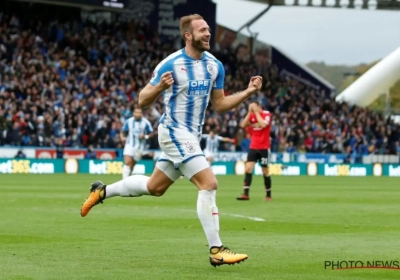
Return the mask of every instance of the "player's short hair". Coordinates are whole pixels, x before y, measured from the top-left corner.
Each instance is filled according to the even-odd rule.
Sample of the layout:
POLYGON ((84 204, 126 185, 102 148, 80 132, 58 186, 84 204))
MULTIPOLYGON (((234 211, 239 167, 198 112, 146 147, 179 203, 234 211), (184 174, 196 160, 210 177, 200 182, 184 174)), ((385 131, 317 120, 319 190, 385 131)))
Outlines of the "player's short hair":
POLYGON ((257 100, 255 100, 250 103, 253 103, 260 107, 262 111, 263 109, 264 111, 264 108, 262 104, 257 100))
POLYGON ((192 14, 190 15, 189 15, 181 17, 180 22, 180 30, 183 40, 185 40, 185 33, 188 32, 192 32, 192 28, 191 23, 193 20, 200 20, 204 18, 201 15, 197 14, 192 14))

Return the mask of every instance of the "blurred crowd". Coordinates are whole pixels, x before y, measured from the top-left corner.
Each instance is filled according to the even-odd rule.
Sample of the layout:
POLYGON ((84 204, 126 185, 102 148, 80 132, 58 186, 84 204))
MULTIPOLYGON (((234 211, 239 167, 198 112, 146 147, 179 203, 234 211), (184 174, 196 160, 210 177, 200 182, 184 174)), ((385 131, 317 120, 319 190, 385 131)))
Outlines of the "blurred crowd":
MULTIPOLYGON (((175 45, 170 41, 160 38, 146 25, 135 23, 96 24, 91 22, 45 23, 38 21, 21 22, 17 17, 2 15, 0 21, 0 144, 16 146, 61 146, 66 147, 123 148, 119 135, 123 122, 132 115, 138 93, 145 86, 158 62, 176 49, 175 45)), ((261 74, 264 78, 264 88, 252 99, 232 111, 222 115, 216 114, 209 105, 203 132, 216 131, 222 136, 235 139, 234 143, 221 144, 220 150, 237 151, 248 151, 250 135, 239 124, 247 113, 248 103, 256 99, 273 114, 271 134, 272 152, 298 152, 363 154, 395 154, 399 151, 400 127, 377 113, 344 104, 337 104, 332 97, 295 79, 283 75, 271 61, 268 49, 259 49, 251 56, 246 45, 239 45, 233 49, 228 46, 213 51, 214 55, 224 64, 226 72, 225 91, 226 95, 245 89, 251 76, 261 74)), ((156 130, 159 118, 164 112, 162 97, 143 114, 149 119, 156 130)), ((157 136, 149 141, 149 149, 158 149, 157 136)))

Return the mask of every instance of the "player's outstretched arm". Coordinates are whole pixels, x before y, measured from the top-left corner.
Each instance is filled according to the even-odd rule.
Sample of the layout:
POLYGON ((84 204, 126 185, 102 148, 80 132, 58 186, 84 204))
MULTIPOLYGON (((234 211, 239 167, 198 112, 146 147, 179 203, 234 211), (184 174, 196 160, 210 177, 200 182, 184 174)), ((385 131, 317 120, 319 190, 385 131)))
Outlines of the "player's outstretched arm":
POLYGON ((222 137, 221 141, 223 142, 227 142, 234 143, 235 140, 231 138, 223 137, 222 137))
POLYGON ((155 102, 157 98, 161 95, 163 91, 169 88, 174 82, 172 74, 172 72, 166 72, 161 75, 161 76, 158 83, 154 85, 150 83, 146 85, 143 89, 139 94, 139 102, 138 100, 139 106, 143 109, 145 109, 155 102))
POLYGON ((211 102, 215 110, 219 113, 223 113, 228 111, 236 107, 244 101, 250 97, 256 92, 261 89, 262 83, 262 76, 256 76, 251 78, 248 88, 244 91, 227 96, 224 95, 224 89, 215 89, 212 91, 211 102))

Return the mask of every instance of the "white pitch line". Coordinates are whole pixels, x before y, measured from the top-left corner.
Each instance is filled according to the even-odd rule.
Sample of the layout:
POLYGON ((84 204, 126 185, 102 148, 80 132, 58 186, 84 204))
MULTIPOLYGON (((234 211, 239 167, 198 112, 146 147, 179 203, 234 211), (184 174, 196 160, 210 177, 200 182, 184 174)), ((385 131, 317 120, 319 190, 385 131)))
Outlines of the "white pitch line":
POLYGON ((255 217, 251 217, 242 215, 230 214, 226 214, 226 215, 234 217, 244 218, 249 219, 254 221, 265 222, 266 220, 262 218, 255 217))
MULTIPOLYGON (((222 215, 234 217, 241 218, 249 219, 254 221, 261 222, 265 222, 266 220, 262 218, 257 217, 253 217, 241 215, 235 214, 225 213, 221 213, 222 215)), ((179 209, 183 211, 196 212, 197 214, 197 211, 196 210, 184 209, 179 209)))

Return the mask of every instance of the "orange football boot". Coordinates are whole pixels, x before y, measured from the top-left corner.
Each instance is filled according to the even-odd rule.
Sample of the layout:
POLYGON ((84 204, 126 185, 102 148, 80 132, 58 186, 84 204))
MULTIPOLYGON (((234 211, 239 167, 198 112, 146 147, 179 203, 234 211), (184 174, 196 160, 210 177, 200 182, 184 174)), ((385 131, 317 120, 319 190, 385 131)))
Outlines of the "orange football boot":
POLYGON ((235 253, 228 248, 223 246, 221 247, 212 247, 210 250, 210 258, 209 256, 210 264, 215 267, 226 264, 233 265, 237 263, 239 263, 247 259, 249 255, 243 254, 239 254, 235 253))
POLYGON ((100 203, 102 203, 105 198, 105 194, 106 194, 105 190, 106 186, 101 181, 97 181, 93 183, 92 183, 89 196, 82 205, 81 210, 81 216, 84 217, 88 214, 92 207, 100 203))

